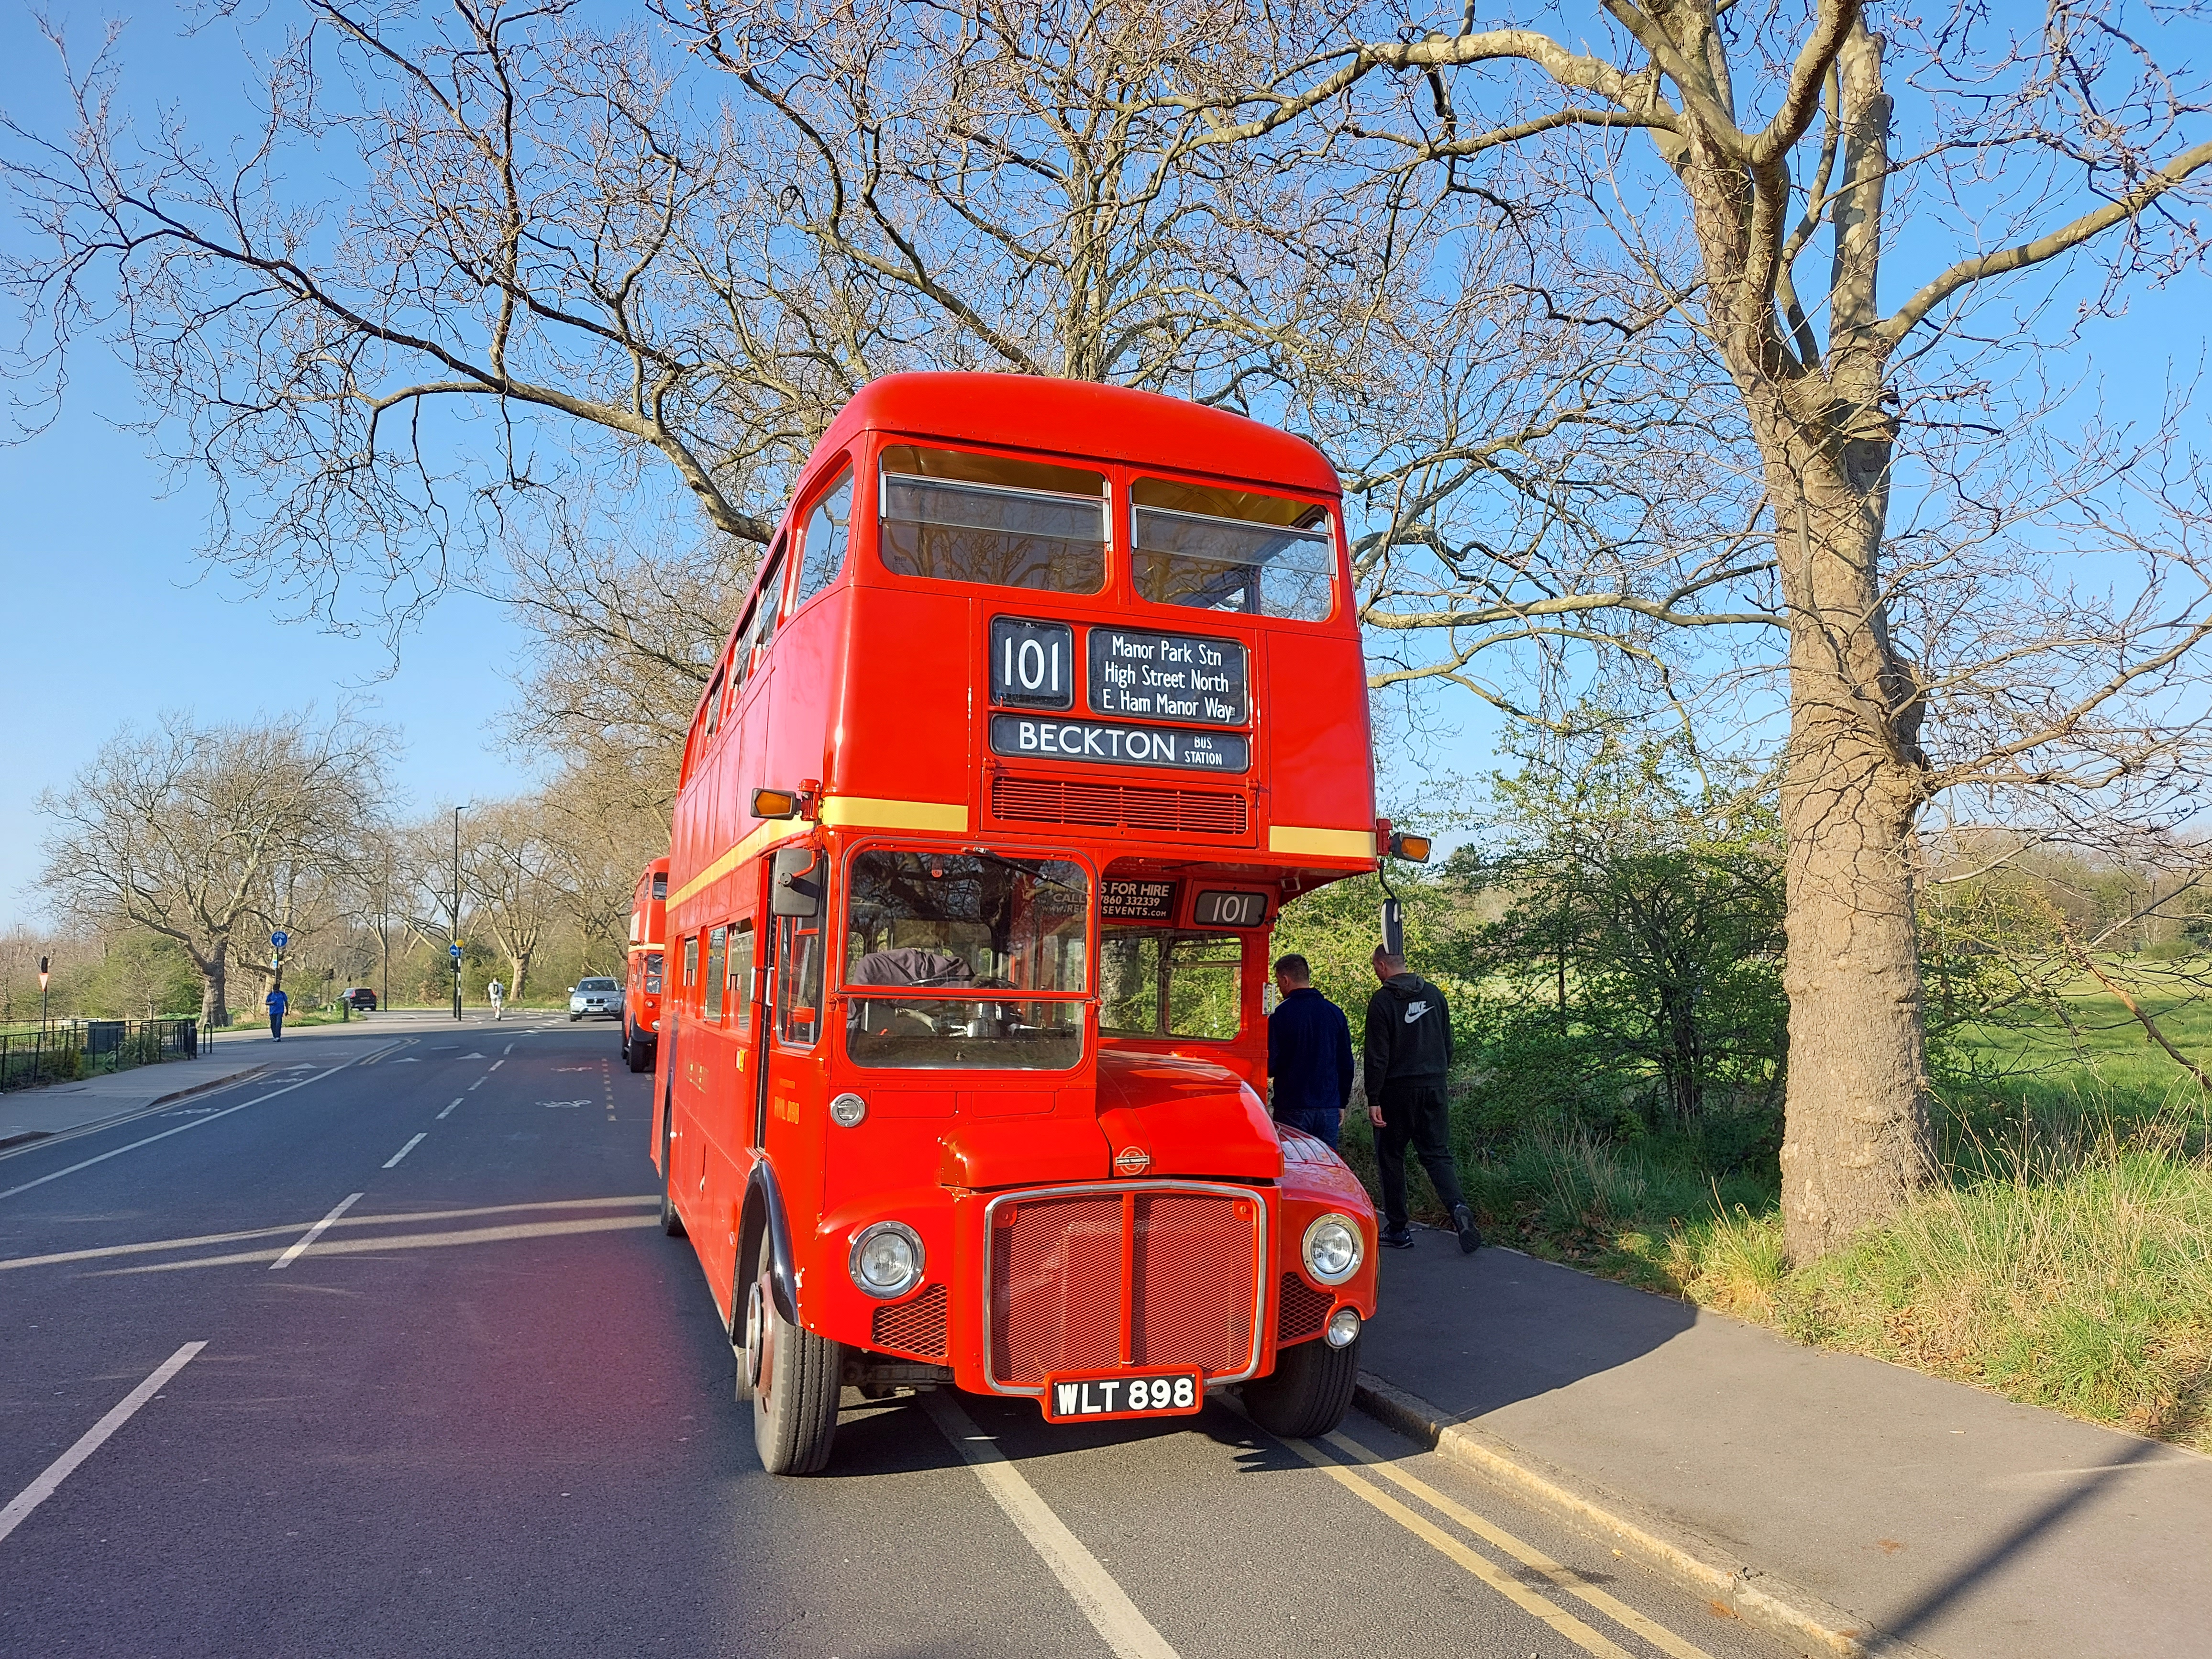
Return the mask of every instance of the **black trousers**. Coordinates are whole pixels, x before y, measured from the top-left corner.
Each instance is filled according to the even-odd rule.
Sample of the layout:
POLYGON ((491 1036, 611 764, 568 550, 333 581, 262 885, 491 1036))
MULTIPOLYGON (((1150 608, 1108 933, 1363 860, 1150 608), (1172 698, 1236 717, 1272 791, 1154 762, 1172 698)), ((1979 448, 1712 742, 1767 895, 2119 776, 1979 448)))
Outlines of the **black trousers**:
POLYGON ((1385 1081, 1380 1100, 1384 1122, 1373 1134, 1385 1209, 1385 1224, 1395 1231, 1408 1225, 1405 1152, 1409 1142, 1414 1148, 1440 1201, 1448 1211, 1464 1201, 1449 1145, 1448 1106, 1442 1083, 1385 1081))

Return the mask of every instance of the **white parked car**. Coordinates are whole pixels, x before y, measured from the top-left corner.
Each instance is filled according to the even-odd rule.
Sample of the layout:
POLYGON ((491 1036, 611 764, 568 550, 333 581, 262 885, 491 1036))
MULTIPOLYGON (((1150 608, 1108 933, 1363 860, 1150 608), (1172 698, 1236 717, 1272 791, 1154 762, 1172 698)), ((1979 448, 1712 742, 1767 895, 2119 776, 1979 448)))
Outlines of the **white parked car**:
POLYGON ((623 1011, 623 998, 620 982, 611 977, 585 977, 570 989, 569 1018, 573 1024, 588 1015, 620 1019, 623 1011))

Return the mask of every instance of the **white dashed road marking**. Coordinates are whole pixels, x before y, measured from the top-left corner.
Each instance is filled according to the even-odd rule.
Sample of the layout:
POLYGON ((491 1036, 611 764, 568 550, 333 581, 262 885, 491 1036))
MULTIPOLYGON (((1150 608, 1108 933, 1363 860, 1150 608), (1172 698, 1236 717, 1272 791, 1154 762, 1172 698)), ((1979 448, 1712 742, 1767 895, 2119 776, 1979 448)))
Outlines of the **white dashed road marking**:
POLYGON ((382 1167, 388 1170, 396 1166, 418 1145, 427 1137, 427 1132, 420 1132, 411 1139, 391 1158, 382 1167))
POLYGON ((1115 1579, 1054 1514, 1017 1468, 942 1390, 933 1390, 921 1396, 924 1407, 977 1475, 990 1494, 1064 1587, 1118 1659, 1178 1659, 1177 1652, 1149 1622, 1115 1579))
POLYGON ((285 1268, 302 1254, 332 1224, 365 1194, 357 1192, 348 1196, 311 1227, 307 1232, 270 1264, 270 1271, 285 1268))
POLYGON ((0 1512, 0 1540, 4 1540, 27 1516, 58 1489, 62 1481, 152 1398, 207 1345, 204 1340, 185 1343, 94 1425, 0 1512))

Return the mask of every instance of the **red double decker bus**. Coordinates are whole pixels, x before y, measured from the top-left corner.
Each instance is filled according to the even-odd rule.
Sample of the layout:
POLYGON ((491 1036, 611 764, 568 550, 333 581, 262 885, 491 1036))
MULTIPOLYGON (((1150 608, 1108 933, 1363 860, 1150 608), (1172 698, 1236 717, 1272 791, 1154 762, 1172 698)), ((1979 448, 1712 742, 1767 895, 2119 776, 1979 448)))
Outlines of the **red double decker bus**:
POLYGON ((665 961, 665 921, 669 860, 665 857, 652 862, 640 876, 635 892, 629 939, 622 1052, 630 1072, 641 1073, 653 1069, 658 1042, 665 961))
POLYGON ((873 382, 839 413, 810 459, 690 729, 669 864, 670 973, 653 1129, 667 1231, 690 1235, 728 1328, 765 1468, 803 1474, 827 1461, 842 1385, 869 1394, 937 1386, 1035 1399, 1052 1421, 1195 1413, 1209 1390, 1242 1383, 1247 1409, 1281 1433, 1318 1433, 1346 1411, 1375 1293, 1375 1213, 1359 1182, 1322 1143, 1276 1127, 1263 1103, 1270 929, 1285 899, 1376 865, 1366 689, 1335 473, 1310 445, 1244 418, 1158 396, 1041 378, 917 374, 873 382))

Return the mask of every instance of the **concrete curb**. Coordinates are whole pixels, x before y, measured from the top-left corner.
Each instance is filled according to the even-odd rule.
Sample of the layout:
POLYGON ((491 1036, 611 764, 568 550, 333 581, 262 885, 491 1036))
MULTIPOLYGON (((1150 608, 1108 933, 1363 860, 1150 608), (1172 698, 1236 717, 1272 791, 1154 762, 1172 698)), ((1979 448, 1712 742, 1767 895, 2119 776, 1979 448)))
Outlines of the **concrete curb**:
POLYGON ((1355 1387, 1354 1401, 1368 1415, 1513 1490, 1519 1496, 1607 1539, 1623 1554, 1700 1594, 1748 1625, 1814 1652, 1855 1659, 1939 1659, 1931 1650, 1875 1629, 1802 1588, 1739 1560, 1693 1532, 1627 1500, 1605 1492, 1478 1428, 1452 1421, 1429 1403, 1363 1370, 1355 1387))

